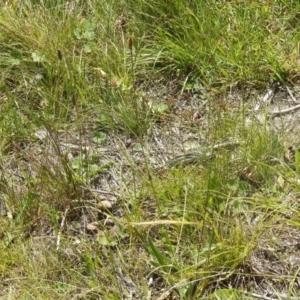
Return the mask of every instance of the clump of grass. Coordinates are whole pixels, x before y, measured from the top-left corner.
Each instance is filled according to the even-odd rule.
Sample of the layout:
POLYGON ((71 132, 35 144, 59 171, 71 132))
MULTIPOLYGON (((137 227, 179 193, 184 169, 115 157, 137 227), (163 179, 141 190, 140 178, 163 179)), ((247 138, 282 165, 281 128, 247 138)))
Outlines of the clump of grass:
POLYGON ((294 3, 284 4, 280 2, 262 4, 231 1, 221 1, 206 3, 184 3, 177 1, 170 6, 157 1, 145 5, 146 11, 140 14, 152 25, 153 29, 150 42, 152 46, 145 49, 144 54, 146 58, 141 63, 177 76, 181 76, 191 83, 200 77, 202 83, 208 86, 240 82, 262 82, 267 78, 284 80, 289 73, 294 73, 296 68, 298 34, 295 30, 298 21, 297 14, 297 8, 294 3))

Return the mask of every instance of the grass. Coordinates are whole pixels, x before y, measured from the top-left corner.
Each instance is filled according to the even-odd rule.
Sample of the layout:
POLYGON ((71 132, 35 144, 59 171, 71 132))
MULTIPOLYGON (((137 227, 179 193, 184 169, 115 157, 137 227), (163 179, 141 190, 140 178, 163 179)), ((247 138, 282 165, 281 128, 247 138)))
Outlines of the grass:
POLYGON ((278 299, 297 298, 297 245, 293 241, 298 232, 299 152, 287 162, 284 158, 287 147, 298 143, 296 138, 253 119, 249 126, 252 104, 272 81, 293 85, 299 78, 299 5, 297 1, 142 1, 38 1, 7 1, 0 9, 0 170, 0 299, 172 299, 251 299, 266 295, 278 299), (195 165, 161 168, 167 159, 200 147, 209 149, 233 138, 241 142, 241 147, 218 151, 215 158, 195 165))

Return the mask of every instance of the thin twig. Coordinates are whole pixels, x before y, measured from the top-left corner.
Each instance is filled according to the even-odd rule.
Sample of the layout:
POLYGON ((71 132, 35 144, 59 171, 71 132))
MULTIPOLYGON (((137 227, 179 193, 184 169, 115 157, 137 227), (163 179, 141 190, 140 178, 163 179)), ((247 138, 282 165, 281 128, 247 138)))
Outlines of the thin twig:
POLYGON ((294 102, 295 103, 299 102, 297 100, 293 95, 291 91, 287 85, 286 88, 286 89, 288 93, 294 102))
POLYGON ((65 222, 66 218, 69 208, 66 208, 66 209, 62 218, 61 225, 60 223, 60 228, 58 232, 56 244, 56 250, 58 251, 60 249, 60 245, 61 233, 63 229, 65 222))
POLYGON ((299 109, 300 109, 300 105, 296 105, 296 106, 286 109, 278 111, 269 112, 269 117, 273 118, 279 116, 293 112, 299 109))
POLYGON ((265 296, 250 292, 243 292, 245 295, 253 297, 258 299, 267 300, 276 300, 276 299, 265 296))

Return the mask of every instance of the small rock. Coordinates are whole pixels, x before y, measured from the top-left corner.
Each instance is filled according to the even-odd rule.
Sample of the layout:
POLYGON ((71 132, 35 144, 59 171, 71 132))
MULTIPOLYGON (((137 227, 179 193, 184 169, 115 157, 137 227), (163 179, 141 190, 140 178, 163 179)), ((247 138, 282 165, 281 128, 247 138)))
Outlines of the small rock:
POLYGON ((94 233, 98 232, 98 222, 94 222, 87 224, 86 228, 87 230, 88 231, 94 233))
POLYGON ((111 202, 107 200, 102 200, 104 201, 99 202, 97 206, 97 207, 99 210, 103 210, 107 209, 108 210, 112 209, 112 205, 113 206, 111 202))
POLYGON ((111 227, 115 225, 115 223, 113 219, 112 218, 108 218, 104 221, 104 225, 107 227, 111 227))

